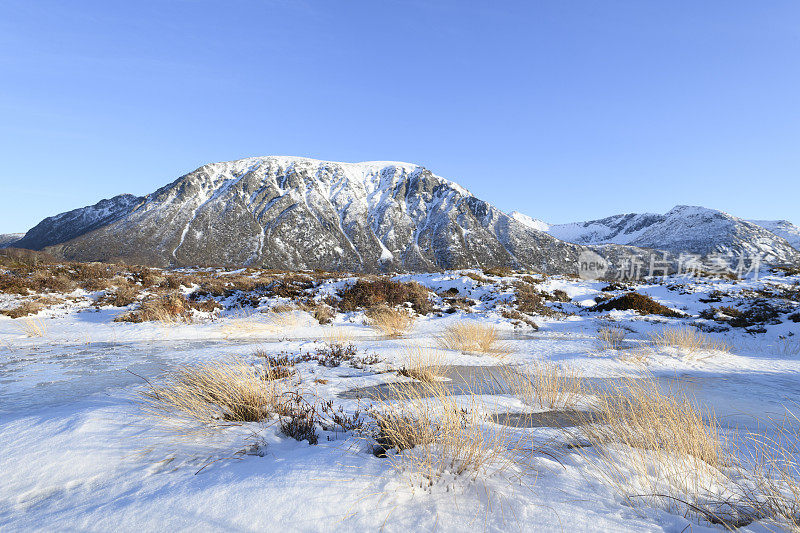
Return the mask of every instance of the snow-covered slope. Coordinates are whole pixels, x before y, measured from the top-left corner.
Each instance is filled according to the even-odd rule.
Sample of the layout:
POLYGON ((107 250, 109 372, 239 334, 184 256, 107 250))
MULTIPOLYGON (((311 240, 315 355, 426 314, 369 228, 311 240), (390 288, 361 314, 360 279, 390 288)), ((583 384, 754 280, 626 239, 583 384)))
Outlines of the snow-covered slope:
POLYGON ((508 215, 517 221, 529 227, 538 231, 547 232, 551 226, 549 224, 543 221, 529 216, 524 214, 517 211, 513 211, 508 215))
MULTIPOLYGON (((365 271, 403 269, 420 271, 481 266, 506 266, 551 271, 573 271, 581 248, 530 228, 469 193, 466 189, 415 164, 391 162, 340 163, 295 157, 258 157, 205 165, 140 200, 133 197, 111 215, 111 220, 84 232, 49 239, 63 243, 49 251, 66 258, 80 260, 117 260, 158 265, 247 265, 286 269, 314 268, 365 271)), ((82 229, 97 219, 98 205, 45 220, 25 237, 27 242, 41 225, 54 228, 67 222, 82 229)), ((37 245, 46 239, 47 235, 37 239, 37 245)))
POLYGON ((777 262, 800 262, 800 254, 785 238, 770 231, 758 224, 738 218, 722 211, 692 206, 677 206, 665 214, 623 214, 592 221, 551 225, 545 231, 558 239, 584 245, 616 244, 665 250, 675 253, 689 253, 706 255, 711 253, 760 254, 765 260, 777 262))
POLYGON ((15 246, 36 250, 41 250, 46 247, 64 242, 111 223, 128 214, 143 201, 143 198, 128 194, 123 194, 109 199, 105 199, 92 206, 77 209, 44 219, 16 242, 15 246))
POLYGON ((797 226, 786 220, 750 220, 749 222, 756 224, 781 237, 787 240, 795 249, 800 250, 800 227, 797 226))
POLYGON ((22 238, 24 234, 20 233, 11 233, 7 234, 0 234, 0 248, 3 248, 11 246, 22 238))

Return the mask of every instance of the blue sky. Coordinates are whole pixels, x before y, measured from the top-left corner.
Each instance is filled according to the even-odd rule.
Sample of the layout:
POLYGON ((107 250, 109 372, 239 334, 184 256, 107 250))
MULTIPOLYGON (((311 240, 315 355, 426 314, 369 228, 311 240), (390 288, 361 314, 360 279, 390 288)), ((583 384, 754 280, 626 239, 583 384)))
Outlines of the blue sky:
POLYGON ((677 204, 705 205, 748 218, 785 218, 800 224, 800 2, 690 1, 528 1, 522 2, 408 1, 92 1, 0 0, 0 232, 24 231, 44 217, 124 192, 146 194, 205 163, 257 155, 298 155, 339 161, 396 160, 418 163, 469 188, 476 195, 500 207, 558 223, 637 211, 663 212, 677 204))

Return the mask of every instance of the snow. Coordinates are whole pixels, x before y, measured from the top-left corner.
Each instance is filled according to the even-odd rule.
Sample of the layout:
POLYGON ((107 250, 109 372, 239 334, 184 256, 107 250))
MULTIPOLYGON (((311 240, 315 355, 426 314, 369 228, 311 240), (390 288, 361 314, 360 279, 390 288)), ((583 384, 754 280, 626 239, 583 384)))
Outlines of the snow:
MULTIPOLYGON (((252 424, 197 441, 166 441, 147 418, 143 418, 133 399, 166 367, 236 355, 247 357, 259 348, 272 353, 311 351, 332 327, 348 332, 361 353, 376 354, 382 360, 372 368, 324 367, 309 362, 298 366, 305 383, 315 383, 315 394, 353 412, 360 403, 338 395, 354 388, 382 384, 399 378, 387 369, 402 366, 407 344, 434 345, 433 338, 447 325, 464 319, 496 325, 511 348, 510 363, 523 365, 545 360, 576 369, 597 382, 623 376, 641 376, 647 371, 666 383, 682 383, 705 405, 715 410, 725 432, 760 431, 755 421, 780 414, 784 406, 800 400, 800 357, 780 348, 800 334, 800 325, 788 321, 768 326, 766 334, 752 335, 736 329, 719 334, 735 346, 731 353, 705 353, 693 358, 668 349, 652 351, 646 369, 621 360, 616 352, 598 351, 594 335, 599 327, 611 324, 630 328, 628 343, 640 345, 663 324, 681 324, 681 319, 642 317, 625 310, 600 315, 584 311, 580 306, 601 296, 606 283, 555 277, 540 278, 537 288, 547 292, 563 289, 573 301, 549 305, 575 314, 564 319, 536 317, 540 331, 520 330, 499 314, 497 306, 512 301, 511 278, 489 277, 490 283, 473 280, 474 271, 396 275, 398 281, 416 281, 439 293, 451 289, 477 302, 469 312, 419 317, 408 338, 382 339, 363 323, 363 313, 338 314, 332 326, 321 326, 300 311, 295 326, 275 328, 257 314, 243 317, 226 311, 221 318, 183 325, 113 323, 118 308, 93 309, 87 298, 39 314, 48 329, 44 337, 26 337, 17 321, 0 316, 0 471, 0 530, 41 530, 148 531, 152 530, 255 531, 282 529, 297 531, 429 530, 620 531, 722 531, 719 527, 658 508, 631 508, 610 486, 594 476, 585 456, 575 450, 533 457, 529 469, 476 477, 447 475, 431 487, 421 487, 385 460, 373 456, 365 439, 351 434, 326 434, 315 447, 283 436, 275 424, 252 424), (231 329, 246 320, 256 327, 231 329)), ((769 276, 757 281, 698 280, 640 284, 634 288, 671 307, 697 313, 709 305, 700 301, 716 290, 726 295, 713 306, 729 304, 738 292, 776 284, 790 285, 800 279, 769 276)), ((445 364, 488 366, 498 363, 494 358, 446 351, 445 364)), ((327 279, 314 295, 315 300, 331 295, 353 279, 327 279)), ((531 435, 545 443, 557 436, 550 428, 532 428, 531 435)), ((764 531, 764 525, 752 524, 741 531, 764 531)), ((285 300, 262 301, 263 309, 285 300)), ((498 405, 510 405, 508 399, 498 398, 498 405)))

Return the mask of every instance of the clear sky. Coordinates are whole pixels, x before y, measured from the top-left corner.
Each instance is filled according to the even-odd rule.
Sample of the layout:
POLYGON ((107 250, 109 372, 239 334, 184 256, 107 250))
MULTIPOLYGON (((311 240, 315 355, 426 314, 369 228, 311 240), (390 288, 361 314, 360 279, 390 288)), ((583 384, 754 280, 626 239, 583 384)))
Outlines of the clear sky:
POLYGON ((800 1, 504 1, 190 0, 126 1, 0 0, 0 232, 24 231, 44 217, 121 193, 146 194, 205 163, 259 155, 298 155, 338 161, 393 160, 420 163, 506 211, 516 210, 555 223, 596 218, 623 212, 663 212, 678 204, 705 205, 746 218, 785 218, 800 224, 800 1))

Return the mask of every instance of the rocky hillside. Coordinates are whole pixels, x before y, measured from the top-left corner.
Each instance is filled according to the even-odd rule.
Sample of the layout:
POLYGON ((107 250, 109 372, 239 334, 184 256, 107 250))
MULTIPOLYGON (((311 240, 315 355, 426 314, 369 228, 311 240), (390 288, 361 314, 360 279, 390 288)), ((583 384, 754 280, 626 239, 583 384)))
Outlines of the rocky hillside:
POLYGON ((791 237, 790 228, 776 223, 746 221, 721 211, 693 206, 677 206, 665 214, 625 214, 584 222, 552 225, 512 212, 516 220, 565 241, 585 245, 615 244, 666 250, 675 254, 686 253, 706 255, 716 253, 759 254, 767 261, 779 263, 797 263, 800 259, 800 253, 781 233, 791 237))
POLYGON ((752 220, 748 221, 751 222, 762 227, 775 234, 787 240, 795 249, 800 250, 800 227, 797 226, 786 220, 752 220))
POLYGON ((0 234, 0 248, 5 248, 13 245, 22 238, 25 234, 17 233, 12 233, 8 234, 0 234))
POLYGON ((35 250, 39 250, 74 239, 94 230, 108 225, 122 218, 130 213, 145 199, 128 194, 123 194, 110 199, 105 199, 92 206, 77 209, 47 218, 42 221, 26 233, 23 238, 17 241, 13 246, 35 250))
POLYGON ((403 270, 423 271, 481 266, 505 266, 550 271, 575 271, 575 262, 582 249, 524 225, 455 184, 417 165, 391 162, 341 163, 290 157, 261 157, 206 165, 143 198, 127 195, 44 220, 27 234, 21 243, 38 250, 49 244, 48 251, 72 260, 113 260, 164 266, 217 265, 246 265, 284 269, 313 269, 362 271, 403 270))

